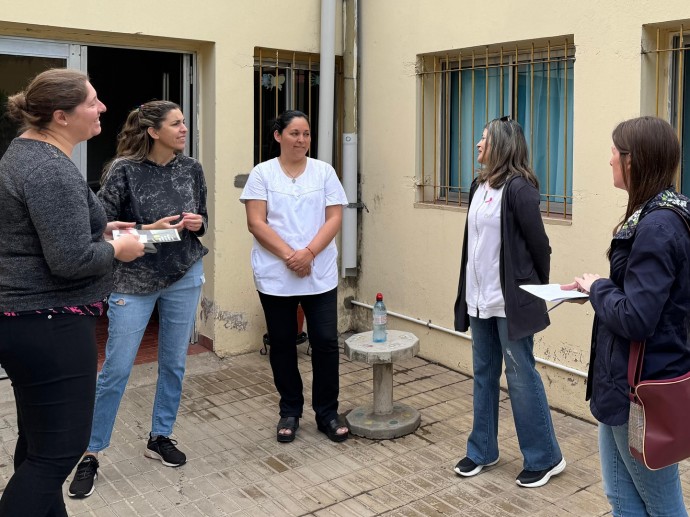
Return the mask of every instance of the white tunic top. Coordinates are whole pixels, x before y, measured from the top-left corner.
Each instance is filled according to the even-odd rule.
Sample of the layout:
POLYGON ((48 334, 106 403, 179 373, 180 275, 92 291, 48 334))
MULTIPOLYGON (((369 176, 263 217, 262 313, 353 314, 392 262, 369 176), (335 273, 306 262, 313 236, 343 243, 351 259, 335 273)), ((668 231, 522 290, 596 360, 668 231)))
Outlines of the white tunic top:
POLYGON ((483 183, 477 187, 468 211, 468 252, 466 298, 469 315, 483 319, 494 317, 505 317, 505 304, 500 283, 501 210, 503 186, 498 189, 494 189, 483 183))
MULTIPOLYGON (((282 171, 278 159, 275 158, 259 164, 252 170, 240 198, 243 203, 248 200, 262 200, 267 202, 267 224, 294 250, 304 249, 325 223, 326 206, 348 204, 347 197, 334 169, 327 163, 309 158, 304 172, 294 181, 282 171)), ((262 293, 279 296, 307 295, 324 293, 338 287, 337 249, 335 239, 314 258, 310 275, 300 278, 286 266, 283 260, 264 248, 255 238, 251 254, 251 260, 256 288, 262 293)))

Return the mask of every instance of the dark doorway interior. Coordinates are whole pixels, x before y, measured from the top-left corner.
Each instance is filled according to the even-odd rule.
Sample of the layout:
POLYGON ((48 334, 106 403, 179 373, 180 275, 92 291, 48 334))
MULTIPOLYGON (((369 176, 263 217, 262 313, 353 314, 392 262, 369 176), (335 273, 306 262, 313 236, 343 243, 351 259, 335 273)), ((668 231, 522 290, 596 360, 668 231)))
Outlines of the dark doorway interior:
MULTIPOLYGON (((101 101, 106 105, 107 111, 101 116, 102 130, 101 134, 87 142, 87 181, 94 191, 98 190, 104 165, 115 156, 117 144, 117 136, 121 129, 129 112, 141 104, 151 100, 169 100, 182 106, 183 55, 177 53, 103 47, 88 47, 88 73, 101 101)), ((137 362, 147 362, 156 358, 157 350, 158 313, 155 309, 141 344, 137 362)), ((107 318, 102 318, 99 324, 99 367, 104 359, 104 349, 107 338, 107 318)), ((191 114, 186 114, 188 127, 190 127, 191 114)))
MULTIPOLYGON (((141 104, 151 100, 169 100, 182 105, 182 71, 183 55, 177 53, 101 47, 88 47, 88 73, 101 101, 106 105, 108 111, 101 116, 102 134, 87 143, 87 180, 92 189, 97 190, 103 167, 115 154, 117 143, 117 136, 129 112, 141 104)), ((185 113, 189 128, 191 121, 191 114, 185 113)))

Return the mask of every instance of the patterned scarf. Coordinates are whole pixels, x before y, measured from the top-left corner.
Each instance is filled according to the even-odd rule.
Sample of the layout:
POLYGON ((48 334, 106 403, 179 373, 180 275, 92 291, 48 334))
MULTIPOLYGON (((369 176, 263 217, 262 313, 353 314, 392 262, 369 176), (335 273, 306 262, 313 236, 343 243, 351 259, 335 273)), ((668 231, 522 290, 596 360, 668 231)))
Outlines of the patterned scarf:
POLYGON ((671 209, 675 211, 686 220, 686 224, 690 223, 690 200, 682 194, 677 193, 673 187, 669 187, 652 198, 630 216, 613 238, 622 240, 629 239, 634 236, 636 228, 641 218, 654 210, 662 208, 671 209))

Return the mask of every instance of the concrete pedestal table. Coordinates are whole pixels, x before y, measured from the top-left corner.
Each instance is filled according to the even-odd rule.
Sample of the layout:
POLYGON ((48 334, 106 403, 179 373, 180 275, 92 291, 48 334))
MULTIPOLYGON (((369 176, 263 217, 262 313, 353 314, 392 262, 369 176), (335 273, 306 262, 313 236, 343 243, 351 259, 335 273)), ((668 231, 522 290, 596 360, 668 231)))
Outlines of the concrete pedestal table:
POLYGON ((413 432, 418 428, 421 420, 420 413, 415 409, 404 404, 393 402, 393 362, 413 357, 419 352, 419 339, 412 333, 388 329, 387 341, 383 343, 373 343, 371 331, 355 334, 345 341, 345 352, 350 360, 364 362, 373 365, 373 405, 361 406, 354 409, 347 415, 348 425, 352 434, 372 439, 390 439, 400 437, 413 432))

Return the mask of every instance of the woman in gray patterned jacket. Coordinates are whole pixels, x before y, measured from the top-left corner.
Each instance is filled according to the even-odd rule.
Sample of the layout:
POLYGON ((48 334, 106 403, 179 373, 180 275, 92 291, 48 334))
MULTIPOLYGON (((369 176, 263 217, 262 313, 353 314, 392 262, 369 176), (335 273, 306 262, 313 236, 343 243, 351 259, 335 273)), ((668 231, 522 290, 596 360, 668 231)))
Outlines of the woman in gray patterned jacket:
POLYGON ((148 253, 141 259, 123 267, 119 263, 114 270, 114 291, 109 298, 109 334, 104 365, 98 379, 91 437, 87 451, 79 465, 68 492, 71 497, 86 497, 93 492, 98 466, 97 453, 109 446, 118 409, 138 348, 154 307, 158 303, 160 329, 158 341, 158 377, 149 439, 144 454, 171 467, 183 466, 187 456, 176 447, 176 441, 170 438, 180 402, 187 351, 203 282, 202 258, 208 251, 199 240, 207 228, 206 188, 202 167, 198 161, 182 154, 186 143, 187 131, 180 107, 169 101, 150 101, 131 112, 118 138, 117 157, 106 167, 99 195, 109 219, 136 221, 138 230, 177 229, 182 240, 157 244, 156 253, 148 253))

